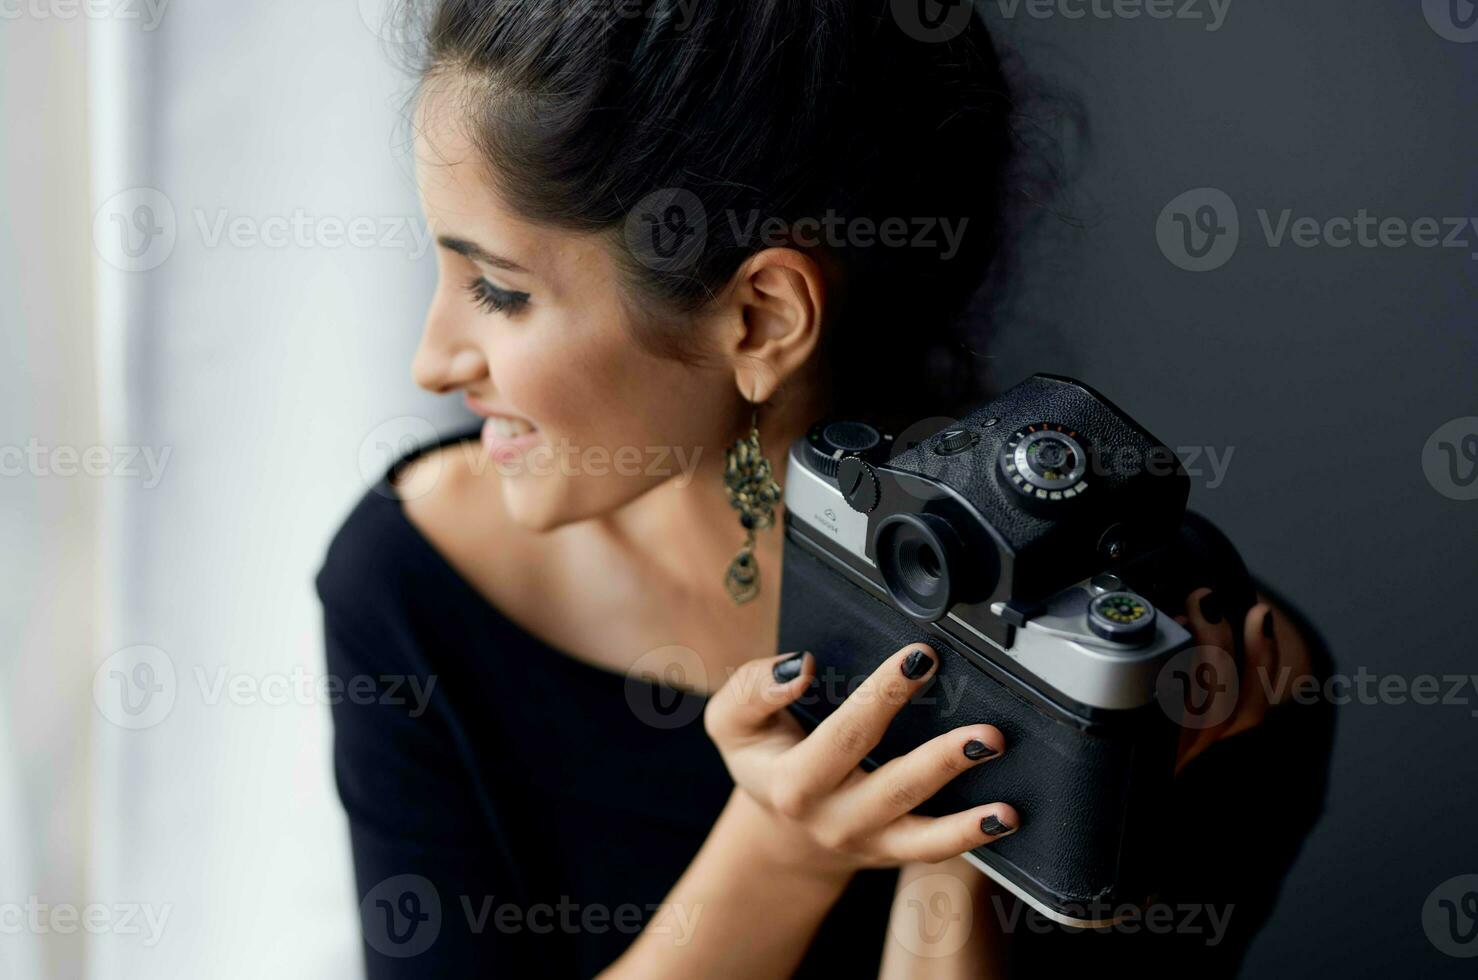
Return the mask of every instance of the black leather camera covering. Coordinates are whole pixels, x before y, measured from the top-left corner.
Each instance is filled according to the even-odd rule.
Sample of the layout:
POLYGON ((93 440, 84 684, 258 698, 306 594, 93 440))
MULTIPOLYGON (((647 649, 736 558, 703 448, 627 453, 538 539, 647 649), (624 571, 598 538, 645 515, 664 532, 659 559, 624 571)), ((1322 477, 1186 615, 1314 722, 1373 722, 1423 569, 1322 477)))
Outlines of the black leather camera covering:
POLYGON ((887 657, 909 642, 927 641, 942 657, 937 675, 899 713, 884 738, 864 764, 869 770, 963 724, 990 723, 1004 732, 1007 748, 1002 756, 964 772, 916 811, 937 816, 996 801, 1009 802, 1023 818, 1016 832, 974 853, 1047 906, 1077 917, 1087 903, 1144 902, 1154 876, 1149 851, 1158 802, 1172 771, 1177 732, 1157 704, 1095 723, 1036 701, 1003 673, 991 674, 961 653, 940 633, 903 615, 787 537, 783 569, 780 650, 810 650, 817 662, 817 679, 791 710, 809 728, 818 724, 887 657))

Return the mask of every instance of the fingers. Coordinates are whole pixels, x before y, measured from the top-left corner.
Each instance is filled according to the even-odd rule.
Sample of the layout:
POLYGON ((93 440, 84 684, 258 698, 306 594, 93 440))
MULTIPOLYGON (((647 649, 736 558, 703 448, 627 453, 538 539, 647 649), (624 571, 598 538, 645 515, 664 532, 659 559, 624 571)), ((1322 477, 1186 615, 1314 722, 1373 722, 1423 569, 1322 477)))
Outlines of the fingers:
MULTIPOLYGON (((1229 657, 1234 657, 1234 637, 1232 624, 1227 621, 1225 609, 1216 594, 1208 588, 1194 590, 1187 598, 1184 615, 1175 618, 1191 633, 1194 648, 1210 648, 1196 650, 1190 669, 1193 676, 1200 676, 1202 670, 1212 671, 1207 676, 1221 678, 1225 665, 1230 665, 1229 657), (1226 657, 1218 657, 1211 650, 1221 651, 1226 657)), ((1233 705, 1219 709, 1227 712, 1225 719, 1203 727, 1188 725, 1181 731, 1177 755, 1176 773, 1221 738, 1230 719, 1235 718, 1251 672, 1244 669, 1240 675, 1233 705)), ((1212 692, 1207 690, 1203 694, 1209 696, 1212 692)))
POLYGON ((1005 737, 995 726, 980 724, 960 728, 936 737, 902 756, 895 758, 864 777, 850 788, 833 796, 827 807, 833 819, 848 829, 880 826, 908 813, 938 792, 959 774, 1001 756, 1005 749, 1005 737))
POLYGON ((776 761, 777 769, 788 774, 775 788, 777 798, 771 801, 782 812, 794 817, 809 810, 814 803, 842 783, 878 743, 898 711, 932 677, 938 666, 938 654, 924 643, 909 644, 889 657, 839 706, 811 734, 776 761))
POLYGON ((740 747, 777 735, 777 728, 793 742, 801 739, 801 730, 783 709, 803 693, 815 671, 815 660, 809 653, 792 653, 746 662, 710 698, 704 717, 706 731, 719 747, 740 747))
POLYGON ((1227 621, 1225 608, 1218 596, 1210 589, 1198 589, 1188 596, 1186 610, 1187 628, 1195 638, 1197 645, 1215 647, 1231 654, 1233 650, 1233 626, 1227 621))
POLYGON ((1016 831, 1021 825, 1020 815, 1009 804, 996 802, 942 817, 927 817, 911 815, 900 818, 883 830, 876 840, 876 847, 896 862, 938 862, 957 856, 977 847, 991 843, 1016 831))
POLYGON ((1262 721, 1270 707, 1270 692, 1277 689, 1278 655, 1276 640, 1272 630, 1272 609, 1264 604, 1258 604, 1251 609, 1243 626, 1243 641, 1245 664, 1242 673, 1237 710, 1219 734, 1224 738, 1249 729, 1262 721))

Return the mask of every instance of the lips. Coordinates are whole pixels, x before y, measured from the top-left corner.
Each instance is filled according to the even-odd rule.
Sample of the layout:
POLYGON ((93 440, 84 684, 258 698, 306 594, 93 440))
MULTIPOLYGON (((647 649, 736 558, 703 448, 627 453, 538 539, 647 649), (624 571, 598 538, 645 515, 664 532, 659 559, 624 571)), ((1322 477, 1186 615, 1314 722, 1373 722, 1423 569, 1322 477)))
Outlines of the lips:
POLYGON ((537 430, 537 426, 530 420, 501 406, 480 400, 467 393, 464 398, 468 408, 477 415, 488 420, 497 420, 501 423, 507 423, 514 426, 521 426, 528 430, 537 430))
POLYGON ((469 409, 485 419, 480 441, 488 455, 501 462, 510 462, 531 447, 542 441, 537 427, 528 419, 502 410, 467 395, 465 399, 469 409))

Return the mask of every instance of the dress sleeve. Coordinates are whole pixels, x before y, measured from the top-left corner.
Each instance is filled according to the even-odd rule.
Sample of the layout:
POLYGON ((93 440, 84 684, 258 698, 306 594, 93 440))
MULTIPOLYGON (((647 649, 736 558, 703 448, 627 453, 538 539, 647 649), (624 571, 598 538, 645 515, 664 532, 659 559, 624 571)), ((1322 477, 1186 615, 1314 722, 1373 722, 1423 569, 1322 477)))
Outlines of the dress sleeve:
POLYGON ((353 517, 332 548, 316 582, 323 605, 326 664, 333 723, 333 760, 336 786, 348 819, 366 972, 374 980, 485 975, 528 975, 531 938, 498 925, 497 906, 526 900, 502 825, 468 759, 466 741, 448 696, 449 680, 430 657, 411 610, 435 605, 417 600, 409 567, 379 541, 373 549, 354 539, 353 517))

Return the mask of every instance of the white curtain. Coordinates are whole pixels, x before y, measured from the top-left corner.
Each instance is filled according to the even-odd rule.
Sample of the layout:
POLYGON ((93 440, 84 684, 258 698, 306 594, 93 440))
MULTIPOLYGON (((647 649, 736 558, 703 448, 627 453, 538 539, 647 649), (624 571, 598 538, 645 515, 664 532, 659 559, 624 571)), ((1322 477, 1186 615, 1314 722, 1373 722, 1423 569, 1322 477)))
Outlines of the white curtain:
POLYGON ((0 286, 5 341, 3 446, 69 446, 92 463, 89 474, 29 471, 0 482, 5 497, 4 718, 0 730, 0 903, 73 907, 97 929, 42 923, 0 936, 0 969, 6 977, 352 977, 362 972, 346 834, 334 794, 314 574, 333 529, 396 447, 446 425, 455 409, 414 393, 407 370, 435 271, 417 209, 403 114, 410 81, 388 59, 374 0, 259 4, 197 0, 111 5, 108 17, 28 15, 3 23, 5 259, 0 286))

